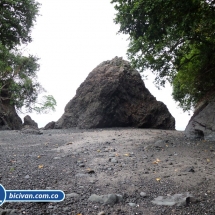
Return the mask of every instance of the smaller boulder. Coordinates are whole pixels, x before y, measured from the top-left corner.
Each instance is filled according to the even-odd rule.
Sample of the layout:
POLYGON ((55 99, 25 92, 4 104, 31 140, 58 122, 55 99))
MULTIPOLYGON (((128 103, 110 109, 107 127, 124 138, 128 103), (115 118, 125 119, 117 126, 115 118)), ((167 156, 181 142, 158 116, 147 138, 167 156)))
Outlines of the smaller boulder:
POLYGON ((44 128, 44 130, 54 129, 55 127, 55 123, 56 122, 52 121, 47 124, 46 125, 44 128))
POLYGON ((26 127, 34 128, 38 129, 38 125, 34 120, 33 121, 29 115, 26 115, 24 118, 24 122, 23 126, 26 127))
POLYGON ((92 194, 89 198, 88 200, 92 202, 96 202, 104 204, 108 205, 107 204, 111 205, 121 202, 123 199, 122 195, 116 194, 112 194, 104 195, 100 196, 95 194, 92 194))
POLYGON ((185 130, 185 132, 186 136, 190 139, 204 139, 208 141, 215 141, 215 97, 214 99, 206 100, 199 104, 196 108, 193 115, 190 120, 185 130))
POLYGON ((173 206, 174 205, 181 206, 185 206, 189 203, 191 202, 190 199, 191 198, 192 200, 192 195, 187 192, 185 193, 179 194, 175 194, 171 196, 172 195, 166 196, 159 196, 152 201, 152 203, 156 204, 157 205, 173 206))

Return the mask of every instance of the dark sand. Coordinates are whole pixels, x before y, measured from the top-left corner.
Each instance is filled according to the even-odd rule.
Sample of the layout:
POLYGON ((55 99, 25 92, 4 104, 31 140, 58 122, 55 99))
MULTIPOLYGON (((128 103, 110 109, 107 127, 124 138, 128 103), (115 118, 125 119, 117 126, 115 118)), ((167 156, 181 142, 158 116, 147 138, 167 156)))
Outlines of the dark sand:
POLYGON ((172 215, 187 214, 194 215, 215 214, 215 142, 191 141, 185 138, 183 132, 158 130, 125 128, 81 130, 76 129, 43 131, 43 135, 25 134, 19 131, 0 131, 0 182, 6 190, 47 189, 63 190, 66 194, 77 193, 77 197, 66 197, 64 201, 59 203, 4 203, 0 209, 17 209, 17 214, 36 215, 45 214, 56 215, 60 214, 65 215, 93 215, 103 211, 107 214, 144 215, 172 215), (150 202, 157 197, 184 193, 189 192, 198 202, 189 204, 185 206, 169 206, 157 205, 150 202), (110 194, 118 194, 123 195, 123 202, 113 205, 104 205, 87 201, 91 194, 103 195, 110 194), (147 196, 142 198, 140 192, 145 192, 147 196), (86 172, 88 168, 94 171, 90 174, 86 172), (135 203, 134 208, 127 203, 135 203))

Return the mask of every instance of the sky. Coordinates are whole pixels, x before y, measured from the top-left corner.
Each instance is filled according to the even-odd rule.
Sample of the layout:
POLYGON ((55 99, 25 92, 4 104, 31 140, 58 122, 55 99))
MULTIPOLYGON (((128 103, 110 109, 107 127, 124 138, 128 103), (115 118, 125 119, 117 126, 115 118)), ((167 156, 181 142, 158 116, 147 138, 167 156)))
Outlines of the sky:
MULTIPOLYGON (((53 95, 57 102, 56 111, 45 114, 30 113, 31 118, 38 123, 38 127, 42 127, 51 121, 56 121, 61 117, 64 112, 64 108, 69 101, 75 96, 77 89, 93 69, 103 61, 110 60, 117 56, 127 60, 126 52, 129 42, 127 35, 117 34, 119 26, 115 24, 113 20, 116 12, 113 4, 110 3, 110 0, 57 0, 38 0, 41 3, 40 14, 32 31, 33 42, 27 45, 24 49, 25 52, 39 57, 40 70, 38 73, 38 80, 46 90, 46 95, 53 95)), ((172 98, 171 93, 171 86, 167 85, 162 90, 158 90, 153 83, 154 77, 151 73, 149 73, 148 80, 144 80, 145 85, 156 99, 163 102, 168 108, 170 112, 176 120, 176 130, 184 130, 190 118, 189 114, 183 112, 177 105, 172 98)), ((27 114, 19 114, 22 119, 27 114)))

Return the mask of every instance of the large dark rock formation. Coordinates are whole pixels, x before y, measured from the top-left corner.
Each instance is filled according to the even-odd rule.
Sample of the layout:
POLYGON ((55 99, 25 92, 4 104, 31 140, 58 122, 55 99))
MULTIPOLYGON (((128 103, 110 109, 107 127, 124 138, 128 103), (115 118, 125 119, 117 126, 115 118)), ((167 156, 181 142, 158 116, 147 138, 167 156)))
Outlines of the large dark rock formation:
POLYGON ((215 141, 215 99, 206 100, 200 103, 194 112, 194 113, 189 122, 185 130, 185 133, 188 138, 193 139, 203 139, 211 141, 215 141))
POLYGON ((119 127, 123 127, 127 126, 132 127, 147 128, 170 129, 175 129, 175 120, 169 112, 166 106, 162 102, 156 101, 155 97, 151 95, 147 88, 145 86, 140 75, 136 70, 132 69, 129 63, 121 58, 116 57, 110 61, 105 61, 95 68, 77 90, 75 97, 66 105, 64 114, 56 123, 55 128, 68 128, 72 127, 87 128, 119 127))
POLYGON ((10 104, 9 100, 4 100, 0 101, 0 130, 17 130, 21 129, 22 125, 22 121, 20 117, 17 114, 14 106, 10 104))

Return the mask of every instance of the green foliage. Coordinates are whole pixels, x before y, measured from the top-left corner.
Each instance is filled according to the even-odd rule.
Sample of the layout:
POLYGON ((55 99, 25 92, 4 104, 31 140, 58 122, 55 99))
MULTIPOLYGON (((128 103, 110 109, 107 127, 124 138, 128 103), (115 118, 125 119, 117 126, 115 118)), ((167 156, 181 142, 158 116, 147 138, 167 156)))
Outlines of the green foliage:
POLYGON ((55 99, 51 96, 45 96, 41 102, 38 101, 38 95, 45 91, 37 80, 37 73, 39 69, 38 58, 32 55, 25 56, 18 50, 17 45, 23 43, 27 43, 31 41, 31 35, 30 37, 31 30, 38 14, 39 3, 38 3, 33 0, 2 0, 0 3, 0 42, 0 103, 9 103, 15 106, 17 110, 23 110, 24 107, 27 112, 35 111, 39 113, 48 111, 49 110, 53 110, 56 105, 55 99))
POLYGON ((51 111, 55 111, 55 107, 57 104, 57 103, 53 96, 51 95, 46 95, 48 96, 43 96, 42 102, 38 104, 40 105, 39 106, 35 106, 34 109, 37 113, 48 113, 51 109, 51 111))
POLYGON ((8 47, 13 48, 18 44, 31 42, 31 38, 30 33, 35 21, 36 21, 36 16, 38 15, 39 9, 40 4, 34 0, 1 0, 0 3, 0 37, 0 41, 3 45, 8 47))
POLYGON ((173 95, 176 100, 179 101, 184 110, 189 109, 199 101, 204 96, 214 89, 215 83, 215 69, 214 65, 215 51, 215 1, 213 0, 147 0, 111 0, 117 11, 115 23, 120 24, 120 28, 119 32, 130 35, 130 42, 128 52, 128 56, 134 66, 141 71, 149 69, 156 74, 156 84, 164 87, 166 80, 173 84, 173 95))
POLYGON ((180 60, 179 67, 178 65, 177 73, 173 79, 173 98, 177 101, 179 101, 181 107, 185 110, 189 110, 198 103, 201 99, 206 98, 213 94, 215 91, 215 87, 214 83, 215 79, 215 58, 214 49, 204 44, 199 45, 191 47, 191 51, 183 56, 180 60))
POLYGON ((40 113, 49 110, 54 110, 54 106, 56 105, 56 102, 52 96, 45 96, 46 100, 41 103, 37 102, 38 94, 45 91, 37 80, 37 72, 39 69, 38 58, 31 55, 27 57, 18 52, 19 51, 9 50, 4 46, 0 44, 0 101, 8 101, 18 109, 16 110, 20 110, 24 107, 26 111, 30 112, 34 110, 40 113), (34 106, 39 104, 40 108, 34 106))
POLYGON ((37 62, 37 58, 33 56, 26 57, 21 55, 21 53, 13 50, 9 50, 4 46, 0 44, 0 95, 1 100, 8 100, 11 104, 15 105, 17 109, 21 109, 24 106, 29 109, 30 109, 31 104, 35 102, 38 96, 38 93, 42 91, 42 88, 35 78, 37 78, 36 73, 39 69, 39 65, 37 62))

